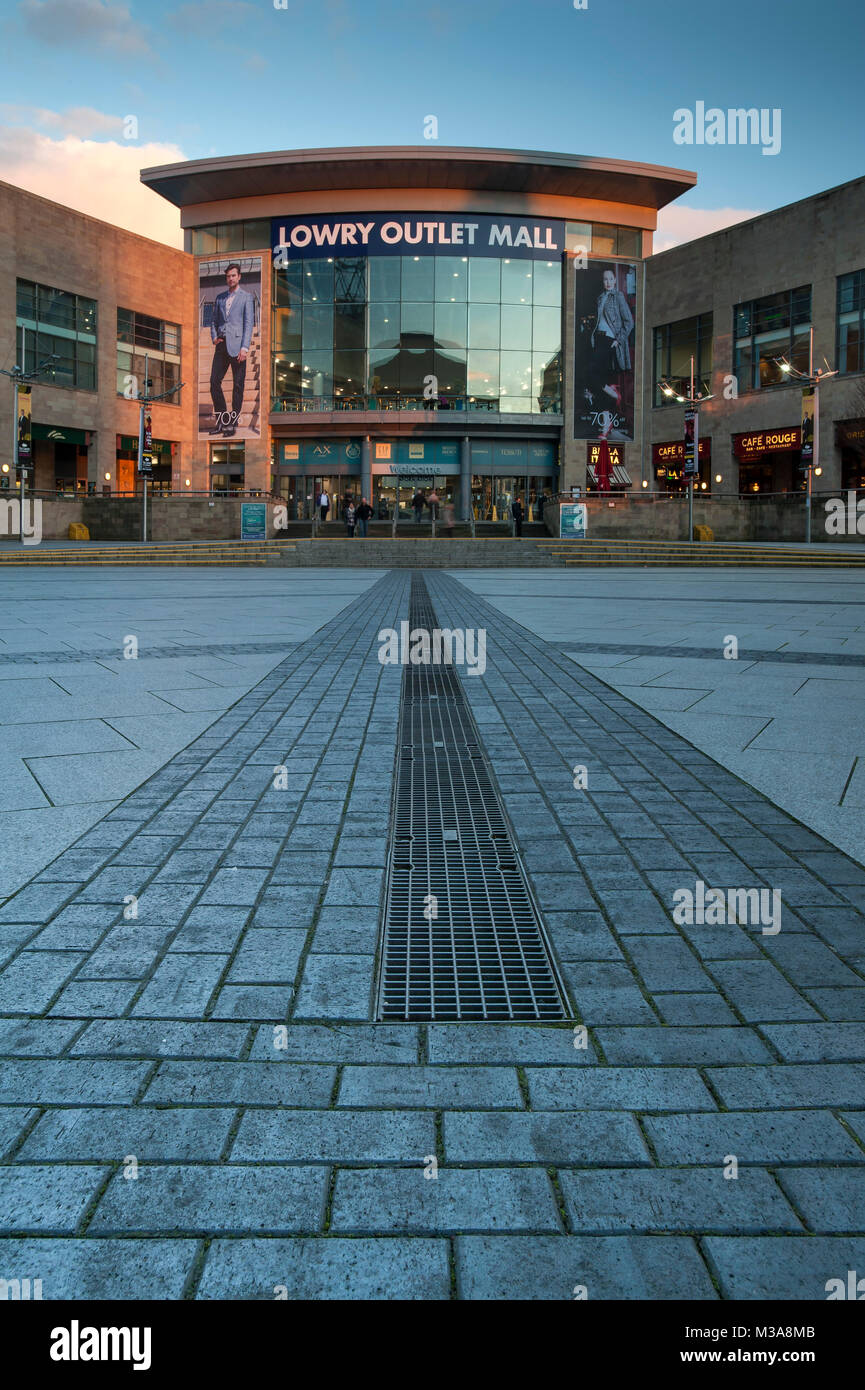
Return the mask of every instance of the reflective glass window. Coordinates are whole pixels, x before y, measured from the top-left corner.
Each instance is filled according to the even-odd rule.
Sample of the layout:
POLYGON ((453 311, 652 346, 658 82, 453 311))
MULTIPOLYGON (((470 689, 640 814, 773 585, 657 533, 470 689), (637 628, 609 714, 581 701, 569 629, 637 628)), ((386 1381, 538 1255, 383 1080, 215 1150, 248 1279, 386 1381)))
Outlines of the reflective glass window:
POLYGON ((435 341, 438 348, 448 349, 457 347, 465 349, 466 343, 467 307, 465 303, 439 303, 435 304, 435 341))
POLYGON ((434 305, 430 302, 407 302, 403 300, 401 307, 401 340, 404 346, 420 348, 433 346, 434 318, 434 305))
POLYGON ((333 303, 333 261, 321 260, 309 260, 304 263, 302 282, 303 298, 305 303, 333 303))
POLYGON ((558 349, 561 344, 561 312, 559 308, 543 307, 535 305, 532 315, 532 346, 535 351, 546 349, 558 349))
POLYGON ((306 303, 304 307, 302 341, 304 351, 332 347, 333 343, 334 319, 333 306, 329 303, 306 303))
POLYGON ((406 301, 432 301, 435 296, 435 261, 433 257, 407 256, 401 259, 402 273, 401 298, 406 301))
POLYGON ((501 262, 501 303, 532 304, 532 261, 508 259, 501 262))
POLYGON ((479 398, 499 398, 499 353, 494 351, 470 350, 468 354, 467 371, 467 390, 469 395, 479 398))
POLYGON ((470 303, 468 313, 468 344, 470 348, 498 348, 500 340, 500 307, 498 303, 470 303))
POLYGON ((369 332, 368 346, 371 350, 379 348, 396 348, 399 342, 400 322, 400 306, 398 302, 382 302, 370 304, 368 312, 369 332))
POLYGON ((501 346, 503 350, 532 349, 532 309, 530 304, 502 304, 501 309, 501 346))
POLYGON ((498 258, 473 257, 468 260, 468 299, 473 302, 499 303, 501 280, 501 264, 498 258))
MULTIPOLYGON (((398 300, 401 294, 400 283, 401 258, 394 256, 370 257, 368 263, 369 301, 387 301, 398 300)), ((412 298, 424 297, 415 293, 412 298)))
POLYGON ((535 305, 552 306, 560 306, 561 302, 562 276, 562 267, 561 262, 553 262, 535 261, 533 268, 533 301, 535 305))
POLYGON ((463 257, 434 257, 435 269, 435 301, 446 302, 465 302, 467 297, 468 275, 468 259, 463 257))

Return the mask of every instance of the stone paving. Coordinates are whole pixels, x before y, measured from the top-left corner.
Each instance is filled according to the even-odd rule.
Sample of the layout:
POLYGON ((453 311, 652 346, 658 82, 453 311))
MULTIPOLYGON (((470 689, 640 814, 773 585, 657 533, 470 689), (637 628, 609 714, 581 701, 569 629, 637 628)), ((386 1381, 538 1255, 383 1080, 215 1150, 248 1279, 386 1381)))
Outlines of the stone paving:
POLYGON ((372 1023, 401 669, 379 665, 377 633, 407 616, 409 572, 396 571, 375 582, 0 907, 0 1278, 42 1278, 45 1298, 524 1298, 723 1298, 825 1298, 825 1283, 865 1264, 865 870, 646 712, 446 574, 426 577, 441 626, 487 628, 487 674, 463 682, 570 996, 573 1018, 563 1025, 372 1023), (780 890, 782 930, 676 923, 672 895, 696 885, 780 890), (587 768, 587 788, 574 788, 574 765, 587 768))

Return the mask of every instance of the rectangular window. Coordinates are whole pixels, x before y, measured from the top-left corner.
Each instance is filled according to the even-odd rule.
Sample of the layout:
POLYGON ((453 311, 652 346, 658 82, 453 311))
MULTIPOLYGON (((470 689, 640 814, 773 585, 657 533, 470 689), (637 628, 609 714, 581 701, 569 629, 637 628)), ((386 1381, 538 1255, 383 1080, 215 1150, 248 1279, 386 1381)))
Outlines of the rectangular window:
POLYGON ((865 269, 837 277, 837 338, 836 361, 840 374, 865 372, 865 269))
POLYGON ((809 330, 811 319, 811 286, 801 286, 734 306, 734 357, 733 368, 739 392, 771 388, 788 382, 790 377, 781 369, 784 361, 801 371, 808 372, 809 330))
POLYGON ((60 289, 18 279, 16 283, 16 358, 26 372, 34 371, 42 362, 47 362, 40 376, 43 383, 96 391, 96 301, 60 289))
POLYGON ((180 405, 179 393, 167 394, 180 383, 181 326, 129 309, 117 307, 117 394, 133 399, 146 394, 152 397, 164 396, 164 403, 180 405))
POLYGON ((654 406, 677 404, 676 397, 690 395, 691 358, 694 357, 694 394, 709 394, 713 356, 713 316, 711 312, 654 328, 653 334, 653 356, 654 406))

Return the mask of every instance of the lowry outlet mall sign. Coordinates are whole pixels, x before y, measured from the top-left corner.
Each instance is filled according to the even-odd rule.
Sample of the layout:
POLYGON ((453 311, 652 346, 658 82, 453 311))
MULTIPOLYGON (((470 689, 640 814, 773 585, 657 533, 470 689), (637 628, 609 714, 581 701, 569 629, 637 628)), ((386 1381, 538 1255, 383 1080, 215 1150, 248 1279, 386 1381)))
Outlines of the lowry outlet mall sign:
POLYGON ((779 451, 799 451, 801 444, 801 430, 797 427, 786 428, 733 435, 733 451, 740 460, 748 461, 760 458, 764 454, 779 451))
POLYGON ((277 269, 292 260, 340 256, 437 255, 504 257, 548 260, 561 258, 565 247, 565 224, 562 220, 505 218, 479 214, 373 214, 308 216, 272 220, 273 262, 277 269))

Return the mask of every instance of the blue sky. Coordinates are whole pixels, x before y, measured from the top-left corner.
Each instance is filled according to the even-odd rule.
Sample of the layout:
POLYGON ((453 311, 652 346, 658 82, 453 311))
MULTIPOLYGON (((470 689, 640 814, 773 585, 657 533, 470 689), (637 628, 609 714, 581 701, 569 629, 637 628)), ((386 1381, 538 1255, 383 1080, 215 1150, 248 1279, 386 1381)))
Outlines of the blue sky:
POLYGON ((648 0, 590 0, 582 11, 569 0, 413 0, 317 0, 276 9, 272 0, 0 0, 0 36, 6 57, 0 104, 0 178, 40 187, 40 169, 54 187, 66 160, 71 174, 69 202, 96 197, 99 215, 125 224, 141 204, 133 182, 137 166, 174 158, 341 144, 423 144, 423 117, 437 116, 439 144, 515 147, 630 159, 695 169, 699 183, 682 205, 708 213, 767 210, 862 174, 865 143, 861 100, 865 15, 861 0, 833 0, 821 6, 798 0, 738 0, 673 8, 648 0), (764 156, 759 146, 675 145, 673 112, 700 102, 709 107, 781 108, 781 152, 764 156), (119 121, 130 113, 138 118, 138 141, 123 140, 119 121))

